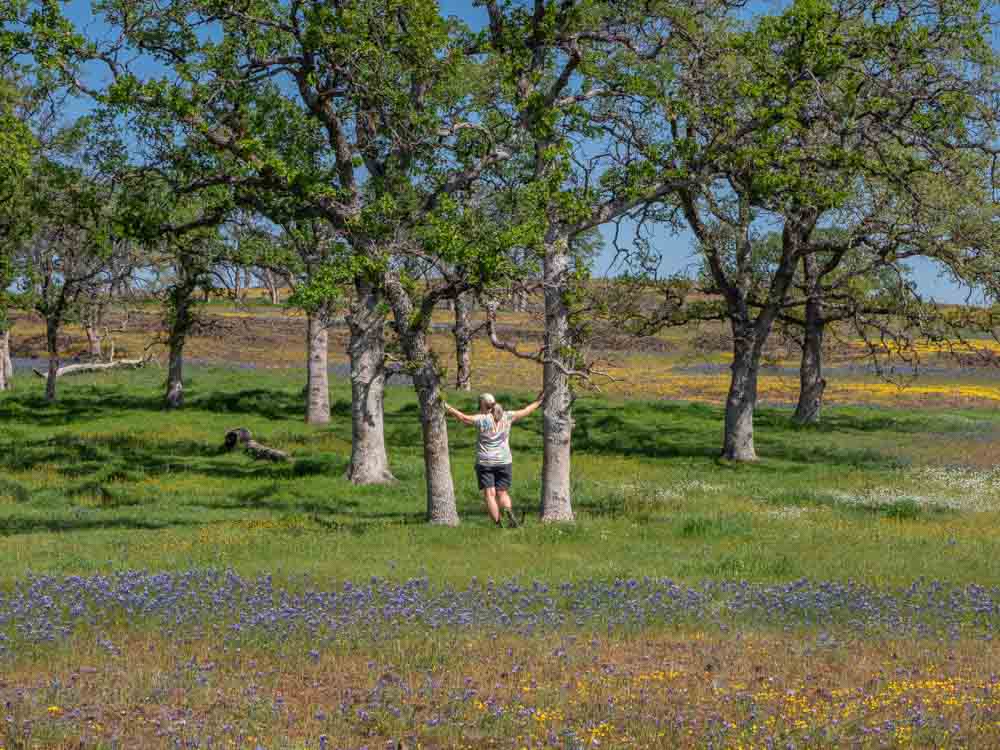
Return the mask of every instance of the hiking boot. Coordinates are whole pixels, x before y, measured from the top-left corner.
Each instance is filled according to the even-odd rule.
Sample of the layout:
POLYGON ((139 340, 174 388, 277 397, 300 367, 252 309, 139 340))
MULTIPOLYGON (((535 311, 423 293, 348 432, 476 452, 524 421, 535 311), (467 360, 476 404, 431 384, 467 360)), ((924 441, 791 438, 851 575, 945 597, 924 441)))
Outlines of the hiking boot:
POLYGON ((505 508, 503 511, 503 515, 509 522, 512 527, 515 528, 519 527, 521 524, 516 518, 512 510, 513 509, 505 508))

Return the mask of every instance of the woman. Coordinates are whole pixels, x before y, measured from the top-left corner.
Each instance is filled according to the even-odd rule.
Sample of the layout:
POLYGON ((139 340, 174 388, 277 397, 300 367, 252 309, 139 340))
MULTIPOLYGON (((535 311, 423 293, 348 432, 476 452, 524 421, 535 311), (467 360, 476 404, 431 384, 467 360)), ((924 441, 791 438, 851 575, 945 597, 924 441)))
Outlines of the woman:
POLYGON ((543 402, 544 390, 536 400, 518 411, 506 412, 491 393, 483 393, 479 399, 479 415, 467 415, 444 402, 444 409, 463 423, 476 426, 478 431, 476 470, 479 488, 482 492, 490 516, 496 525, 502 528, 501 512, 514 528, 519 525, 513 513, 509 491, 512 479, 512 456, 509 445, 510 428, 514 422, 533 413, 543 402))

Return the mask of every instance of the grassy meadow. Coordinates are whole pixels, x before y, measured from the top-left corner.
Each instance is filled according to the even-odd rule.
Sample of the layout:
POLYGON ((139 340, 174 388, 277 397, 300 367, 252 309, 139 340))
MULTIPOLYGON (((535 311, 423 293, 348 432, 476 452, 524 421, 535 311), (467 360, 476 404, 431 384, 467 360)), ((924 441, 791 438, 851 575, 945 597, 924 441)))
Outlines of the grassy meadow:
MULTIPOLYGON (((992 470, 1000 418, 988 412, 833 409, 819 428, 793 428, 786 409, 764 409, 757 418, 759 463, 742 467, 717 462, 721 408, 702 404, 582 397, 575 408, 574 501, 580 522, 573 527, 547 527, 536 522, 541 452, 539 415, 517 425, 511 442, 516 456, 514 500, 528 518, 523 529, 498 535, 484 514, 473 474, 474 430, 450 423, 454 473, 463 525, 458 531, 426 527, 419 419, 410 388, 390 387, 386 407, 387 442, 397 483, 383 487, 355 487, 343 479, 350 451, 349 387, 340 381, 332 387, 333 425, 319 429, 302 423, 301 372, 195 369, 185 410, 167 415, 159 407, 161 371, 67 378, 57 404, 45 406, 40 384, 23 378, 0 406, 0 575, 6 582, 31 573, 80 574, 128 568, 177 570, 192 566, 225 566, 251 576, 265 570, 283 579, 306 573, 333 579, 431 574, 440 581, 465 581, 469 576, 562 579, 655 575, 686 579, 722 576, 764 581, 823 576, 895 585, 922 576, 953 582, 1000 583, 1000 473, 992 470), (291 465, 261 464, 221 450, 223 432, 244 425, 259 439, 294 455, 291 465)), ((528 393, 499 393, 503 403, 528 401, 528 393)), ((474 410, 473 397, 452 393, 459 407, 474 410)))
MULTIPOLYGON (((56 405, 45 404, 41 379, 19 374, 14 392, 0 397, 0 705, 0 748, 198 748, 996 747, 1000 739, 1000 469, 1000 416, 958 382, 944 397, 857 404, 836 397, 819 427, 794 428, 787 406, 765 406, 756 416, 759 463, 738 466, 718 461, 723 410, 703 393, 581 393, 574 407, 574 525, 548 526, 537 522, 542 425, 538 414, 514 427, 515 507, 527 514, 522 529, 496 530, 483 512, 473 476, 474 431, 451 422, 452 463, 463 524, 455 530, 426 525, 418 408, 410 388, 388 388, 385 427, 396 484, 357 488, 343 478, 350 451, 349 386, 336 378, 332 385, 333 423, 321 428, 304 425, 301 369, 192 366, 183 411, 161 411, 162 368, 65 378, 56 405), (289 465, 264 464, 222 449, 223 433, 238 425, 295 458, 289 465)), ((518 405, 534 392, 485 358, 480 376, 505 404, 518 405)), ((641 352, 627 355, 649 363, 633 382, 657 383, 656 361, 641 352)), ((470 411, 474 396, 450 392, 448 400, 470 411)))

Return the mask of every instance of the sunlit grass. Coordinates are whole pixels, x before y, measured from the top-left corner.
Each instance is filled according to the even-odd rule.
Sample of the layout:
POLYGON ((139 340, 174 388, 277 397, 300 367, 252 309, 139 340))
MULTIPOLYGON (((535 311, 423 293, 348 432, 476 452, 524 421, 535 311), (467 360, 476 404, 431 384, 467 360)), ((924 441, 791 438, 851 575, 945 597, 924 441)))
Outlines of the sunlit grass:
MULTIPOLYGON (((301 572, 338 577, 434 574, 438 579, 463 581, 469 576, 605 577, 654 574, 689 579, 717 576, 766 580, 829 576, 902 583, 918 575, 986 583, 1000 580, 1000 496, 989 462, 998 424, 992 412, 915 412, 832 408, 820 429, 794 429, 787 410, 761 410, 756 444, 763 460, 747 467, 717 463, 722 416, 718 407, 585 396, 577 402, 573 486, 577 525, 561 529, 536 522, 540 465, 540 422, 536 416, 515 428, 515 504, 529 513, 525 529, 499 534, 485 519, 473 478, 473 432, 452 422, 453 470, 464 524, 460 530, 433 529, 424 524, 424 482, 416 406, 410 388, 392 387, 387 398, 387 433, 395 485, 356 488, 343 478, 351 450, 347 387, 339 382, 333 387, 334 423, 326 429, 302 423, 300 374, 193 369, 186 409, 171 414, 159 410, 159 372, 151 370, 66 380, 59 403, 46 407, 35 379, 20 378, 17 391, 0 402, 0 577, 9 580, 30 571, 84 573, 121 568, 170 569, 195 565, 230 566, 247 573, 266 571, 288 577, 301 572), (239 425, 296 458, 291 466, 263 464, 221 450, 222 434, 239 425)), ((531 394, 499 391, 502 401, 516 405, 531 394)), ((451 394, 455 402, 471 410, 474 396, 451 394)))

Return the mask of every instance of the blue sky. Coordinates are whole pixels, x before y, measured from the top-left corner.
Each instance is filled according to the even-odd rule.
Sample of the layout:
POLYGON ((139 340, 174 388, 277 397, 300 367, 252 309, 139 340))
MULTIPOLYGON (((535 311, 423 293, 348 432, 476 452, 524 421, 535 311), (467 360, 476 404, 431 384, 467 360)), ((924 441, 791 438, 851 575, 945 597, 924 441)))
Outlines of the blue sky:
MULTIPOLYGON (((692 236, 688 231, 673 233, 664 228, 657 231, 653 238, 654 244, 663 257, 660 267, 661 276, 685 271, 695 264, 692 236)), ((966 292, 943 276, 932 261, 918 259, 910 263, 913 275, 922 293, 941 302, 966 302, 966 292)), ((458 16, 475 28, 487 23, 486 10, 474 6, 472 0, 439 0, 443 13, 458 16)), ((100 24, 92 20, 89 0, 69 0, 67 6, 69 15, 78 25, 90 27, 90 32, 100 34, 102 30, 100 24)), ((750 15, 774 11, 786 4, 788 0, 751 0, 743 11, 750 15)), ((598 259, 596 272, 603 273, 613 260, 613 250, 609 244, 613 231, 611 227, 603 227, 602 232, 607 240, 608 247, 598 259)), ((1000 43, 1000 27, 995 25, 993 36, 994 48, 1000 43)), ((993 16, 1000 21, 1000 3, 993 7, 993 16)), ((627 233, 621 236, 619 241, 627 237, 627 233)))

